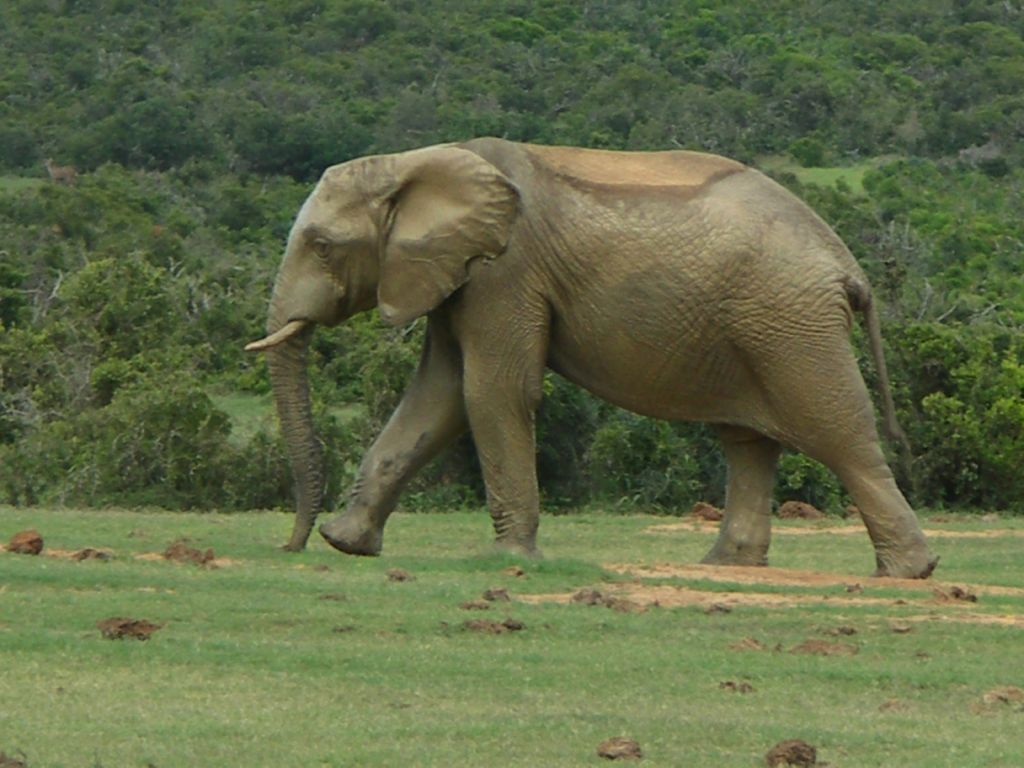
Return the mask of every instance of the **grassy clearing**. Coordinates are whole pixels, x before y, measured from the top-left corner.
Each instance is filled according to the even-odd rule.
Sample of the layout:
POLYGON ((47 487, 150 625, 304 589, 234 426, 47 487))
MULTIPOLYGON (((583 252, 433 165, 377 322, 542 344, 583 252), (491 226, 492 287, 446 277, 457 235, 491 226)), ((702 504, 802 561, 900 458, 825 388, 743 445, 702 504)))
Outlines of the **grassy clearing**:
MULTIPOLYGON (((210 394, 210 400, 229 417, 231 424, 231 440, 238 445, 245 445, 259 430, 277 432, 277 420, 272 395, 258 395, 240 392, 210 394)), ((343 421, 351 419, 364 412, 365 408, 360 404, 347 404, 331 408, 332 414, 343 421)))
POLYGON ((553 595, 595 585, 605 591, 632 588, 638 578, 612 573, 605 564, 695 563, 712 541, 712 529, 651 532, 664 518, 588 515, 545 518, 541 528, 546 560, 521 563, 525 577, 504 572, 515 561, 488 553, 489 522, 485 513, 398 515, 389 524, 384 558, 343 558, 316 540, 299 556, 276 550, 291 525, 288 516, 275 513, 231 515, 104 511, 52 511, 0 508, 0 541, 22 528, 37 527, 50 553, 92 547, 112 549, 110 562, 0 554, 0 751, 25 753, 31 766, 318 765, 559 766, 600 765, 596 745, 612 735, 630 735, 644 746, 644 765, 757 766, 770 746, 786 738, 805 738, 832 766, 1009 766, 1019 764, 1022 704, 984 704, 983 694, 998 685, 1024 685, 1020 650, 1024 628, 978 622, 979 618, 1024 615, 1024 589, 997 594, 983 585, 1024 588, 1024 521, 961 520, 928 525, 946 532, 1011 531, 1003 536, 934 537, 933 547, 943 558, 935 586, 958 584, 979 594, 978 603, 941 602, 929 591, 865 579, 872 560, 866 535, 786 534, 815 524, 787 523, 773 542, 773 566, 833 571, 862 590, 849 593, 843 585, 734 584, 713 575, 643 579, 653 585, 711 591, 724 602, 736 594, 783 594, 808 601, 786 606, 736 605, 730 613, 708 613, 698 605, 625 613, 603 607, 514 600, 477 612, 458 607, 496 586, 516 595, 553 595), (137 556, 157 552, 181 536, 227 560, 214 570, 137 556), (143 618, 165 624, 148 642, 103 640, 94 624, 111 616, 143 618), (789 650, 807 639, 856 646, 854 656, 806 656, 789 650), (491 635, 466 630, 463 621, 509 617, 525 623, 523 631, 491 635), (724 680, 750 683, 753 693, 738 693, 719 688, 724 680), (410 572, 413 581, 389 581, 393 567, 410 572), (761 650, 736 650, 733 643, 757 639, 761 650), (853 636, 830 634, 840 626, 855 628, 853 636))
POLYGON ((864 193, 863 180, 866 173, 892 158, 886 157, 872 158, 860 163, 848 166, 810 168, 801 166, 787 155, 774 155, 760 158, 756 166, 767 172, 786 172, 793 173, 801 183, 827 187, 833 187, 843 182, 854 194, 860 195, 864 193))
POLYGON ((16 192, 28 189, 33 189, 42 186, 47 180, 40 178, 13 176, 0 176, 0 193, 16 192))

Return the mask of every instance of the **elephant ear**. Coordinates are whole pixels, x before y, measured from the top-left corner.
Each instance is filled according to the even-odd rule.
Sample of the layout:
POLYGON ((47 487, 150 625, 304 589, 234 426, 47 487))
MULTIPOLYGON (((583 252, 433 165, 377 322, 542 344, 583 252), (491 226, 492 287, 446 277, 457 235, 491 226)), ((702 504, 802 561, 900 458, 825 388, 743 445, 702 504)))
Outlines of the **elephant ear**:
POLYGON ((474 153, 451 145, 412 151, 396 157, 396 191, 391 197, 392 205, 383 248, 378 295, 379 312, 385 321, 394 326, 400 326, 432 310, 468 280, 468 264, 473 258, 499 256, 505 249, 517 208, 518 194, 511 182, 495 167, 474 153))

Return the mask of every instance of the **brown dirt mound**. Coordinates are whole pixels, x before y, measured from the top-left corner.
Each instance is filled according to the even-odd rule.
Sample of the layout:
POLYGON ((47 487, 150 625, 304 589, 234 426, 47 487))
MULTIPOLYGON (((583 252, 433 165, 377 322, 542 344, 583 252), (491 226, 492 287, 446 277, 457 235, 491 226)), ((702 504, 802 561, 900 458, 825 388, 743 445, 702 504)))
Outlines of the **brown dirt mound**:
POLYGON ((118 639, 131 638, 143 641, 148 640, 151 635, 163 626, 141 619, 135 619, 120 617, 113 617, 96 623, 105 639, 118 639))
POLYGON ((722 510, 706 502, 698 501, 694 505, 690 513, 691 517, 704 521, 713 522, 721 521, 725 515, 722 510))
POLYGON ((208 548, 204 551, 190 546, 187 539, 183 538, 177 540, 168 546, 163 554, 164 559, 176 562, 187 563, 193 563, 201 567, 215 568, 215 555, 212 548, 208 548))
POLYGON ((810 504, 799 501, 786 501, 779 508, 777 515, 780 519, 790 519, 817 520, 824 519, 827 515, 810 504))
POLYGON ((482 595, 482 599, 489 602, 509 602, 511 598, 507 590, 503 588, 491 588, 486 590, 482 595))
POLYGON ((11 539, 7 547, 8 551, 18 554, 34 555, 38 555, 42 552, 44 545, 43 539, 37 530, 33 529, 28 529, 14 534, 11 539))
POLYGON ((521 621, 511 618, 507 618, 501 622, 485 619, 476 619, 464 621, 462 625, 464 629, 472 631, 495 635, 524 630, 525 626, 521 621))
POLYGON ((112 557, 112 552, 105 550, 101 550, 90 547, 86 547, 71 554, 71 559, 77 561, 92 560, 109 561, 112 557))
POLYGON ((967 589, 954 585, 947 588, 937 587, 933 589, 933 593, 939 602, 963 601, 966 602, 977 602, 977 595, 967 589))
POLYGON ((572 594, 568 601, 572 603, 594 606, 602 606, 626 613, 642 613, 647 610, 647 606, 612 594, 606 594, 594 588, 584 588, 572 594))
POLYGON ((387 571, 386 574, 388 581, 393 582, 406 582, 415 580, 415 577, 405 570, 398 568, 392 568, 387 571))
POLYGON ((597 755, 603 758, 612 760, 621 759, 626 759, 631 760, 643 758, 642 750, 638 742, 630 738, 624 737, 614 737, 604 741, 597 747, 597 755))
POLYGON ((770 768, 781 768, 785 766, 797 766, 801 768, 807 768, 817 765, 817 755, 815 747, 799 739, 791 739, 776 744, 765 756, 766 765, 770 768))

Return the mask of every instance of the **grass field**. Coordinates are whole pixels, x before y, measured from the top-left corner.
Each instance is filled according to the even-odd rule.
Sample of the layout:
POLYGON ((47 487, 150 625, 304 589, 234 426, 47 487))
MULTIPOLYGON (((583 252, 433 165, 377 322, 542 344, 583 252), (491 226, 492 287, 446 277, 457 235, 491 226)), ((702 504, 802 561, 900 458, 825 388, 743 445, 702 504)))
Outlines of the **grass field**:
POLYGON ((758 168, 770 172, 791 172, 804 184, 812 184, 824 187, 834 187, 841 181, 855 194, 860 195, 864 194, 863 181, 866 172, 893 158, 887 156, 869 159, 855 165, 828 167, 802 167, 792 158, 787 155, 772 155, 760 158, 756 164, 758 168))
POLYGON ((41 178, 14 176, 0 176, 0 192, 17 192, 26 189, 33 189, 41 186, 47 181, 41 178))
POLYGON ((516 561, 490 553, 487 513, 396 515, 389 524, 383 558, 345 558, 318 541, 297 556, 277 549, 290 528, 289 516, 275 513, 225 515, 119 511, 29 510, 0 507, 0 542, 31 526, 46 539, 42 557, 0 552, 0 750, 33 766, 579 766, 603 764, 596 746, 613 735, 637 739, 648 766, 760 766, 772 745, 790 737, 808 741, 833 768, 868 766, 1020 766, 1024 760, 1024 704, 1010 686, 1024 686, 1024 520, 960 518, 925 521, 942 561, 934 581, 909 583, 865 578, 873 562, 866 534, 843 521, 777 523, 770 569, 714 569, 693 566, 712 541, 714 527, 678 518, 584 514, 542 520, 543 561, 516 561), (162 625, 147 641, 105 639, 95 625, 110 616, 143 619, 162 625), (216 556, 212 567, 166 560, 160 554, 179 537, 216 556), (617 598, 616 606, 572 604, 567 597, 585 586, 617 598), (512 601, 485 601, 487 611, 460 608, 493 587, 507 589, 512 601), (467 620, 521 621, 519 631, 472 629, 467 620), (109 550, 112 559, 76 561, 69 555, 86 547, 109 550), (404 581, 388 577, 393 568, 412 576, 404 581))
MULTIPOLYGON (((213 393, 210 397, 215 406, 225 413, 231 421, 231 442, 242 445, 249 441, 261 429, 276 432, 278 423, 271 394, 257 395, 241 392, 213 393)), ((365 411, 364 407, 358 404, 346 404, 331 408, 332 414, 343 421, 354 418, 365 411)))

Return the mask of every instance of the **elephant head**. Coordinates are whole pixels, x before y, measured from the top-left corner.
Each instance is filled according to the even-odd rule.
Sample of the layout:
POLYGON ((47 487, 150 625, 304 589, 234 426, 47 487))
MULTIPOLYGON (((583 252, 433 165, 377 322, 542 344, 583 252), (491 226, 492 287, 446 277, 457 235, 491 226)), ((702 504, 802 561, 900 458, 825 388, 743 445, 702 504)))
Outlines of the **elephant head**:
POLYGON ((266 337, 245 347, 249 351, 266 351, 276 406, 289 453, 296 489, 297 518, 287 550, 303 549, 323 500, 323 471, 320 445, 313 428, 306 365, 306 353, 314 324, 334 325, 353 315, 377 306, 384 321, 397 327, 431 311, 469 280, 469 262, 475 258, 497 256, 504 251, 517 208, 518 192, 502 173, 475 153, 449 144, 397 154, 362 158, 328 168, 301 209, 292 228, 271 297, 266 337))

